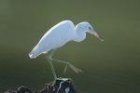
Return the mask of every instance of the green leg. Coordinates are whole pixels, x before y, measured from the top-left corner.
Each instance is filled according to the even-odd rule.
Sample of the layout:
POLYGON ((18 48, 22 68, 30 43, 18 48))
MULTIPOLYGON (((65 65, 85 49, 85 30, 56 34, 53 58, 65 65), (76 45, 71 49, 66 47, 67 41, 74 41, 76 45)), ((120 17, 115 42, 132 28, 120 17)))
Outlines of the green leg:
POLYGON ((53 76, 55 80, 58 79, 56 75, 54 67, 52 63, 52 61, 58 62, 61 63, 66 64, 66 66, 64 70, 64 74, 66 72, 68 65, 74 72, 79 73, 77 72, 81 72, 83 71, 79 69, 75 67, 75 66, 68 62, 57 59, 52 58, 53 55, 55 50, 52 50, 48 56, 46 58, 49 63, 50 64, 53 75, 53 76))
POLYGON ((79 73, 77 72, 82 72, 82 70, 81 70, 70 63, 68 62, 57 59, 51 58, 51 60, 57 62, 61 63, 66 64, 66 66, 64 70, 64 74, 66 72, 67 68, 68 65, 74 72, 79 73))
POLYGON ((56 81, 57 77, 53 64, 52 63, 51 57, 52 58, 54 51, 54 50, 50 52, 49 56, 46 57, 46 58, 50 65, 53 75, 53 76, 56 81))

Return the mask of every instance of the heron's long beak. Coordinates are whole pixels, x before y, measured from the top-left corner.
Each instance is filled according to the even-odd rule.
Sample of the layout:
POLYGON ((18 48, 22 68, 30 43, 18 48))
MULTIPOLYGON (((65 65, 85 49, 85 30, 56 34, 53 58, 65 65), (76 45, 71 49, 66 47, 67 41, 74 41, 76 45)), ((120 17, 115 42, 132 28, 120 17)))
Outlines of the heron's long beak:
POLYGON ((91 33, 93 35, 99 39, 100 41, 104 41, 103 37, 98 33, 95 31, 91 33))

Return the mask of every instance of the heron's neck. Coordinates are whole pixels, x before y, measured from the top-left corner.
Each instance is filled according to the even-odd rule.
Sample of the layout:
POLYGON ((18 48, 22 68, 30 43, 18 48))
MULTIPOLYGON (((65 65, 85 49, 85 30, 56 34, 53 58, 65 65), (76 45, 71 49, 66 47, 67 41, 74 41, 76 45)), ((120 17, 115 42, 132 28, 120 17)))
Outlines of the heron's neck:
POLYGON ((74 41, 79 42, 83 41, 86 37, 86 32, 84 30, 80 29, 75 29, 75 36, 74 41))

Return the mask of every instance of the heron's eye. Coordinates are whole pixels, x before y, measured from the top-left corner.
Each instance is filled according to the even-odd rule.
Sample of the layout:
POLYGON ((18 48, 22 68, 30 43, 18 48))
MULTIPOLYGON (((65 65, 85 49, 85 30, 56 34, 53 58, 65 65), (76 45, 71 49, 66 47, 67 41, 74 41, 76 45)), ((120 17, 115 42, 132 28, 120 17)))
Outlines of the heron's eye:
POLYGON ((92 28, 90 27, 87 28, 90 30, 92 30, 92 28))

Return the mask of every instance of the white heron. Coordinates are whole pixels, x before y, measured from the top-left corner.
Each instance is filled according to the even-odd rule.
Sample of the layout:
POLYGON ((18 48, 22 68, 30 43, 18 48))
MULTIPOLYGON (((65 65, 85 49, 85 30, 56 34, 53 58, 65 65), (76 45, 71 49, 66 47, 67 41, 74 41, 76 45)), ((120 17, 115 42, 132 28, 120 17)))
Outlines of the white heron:
POLYGON ((53 74, 54 79, 58 79, 57 78, 54 67, 53 66, 52 61, 57 62, 63 63, 67 65, 66 66, 64 70, 64 72, 65 72, 68 66, 75 72, 77 73, 82 71, 81 70, 75 67, 75 66, 68 62, 56 59, 53 58, 54 51, 59 48, 63 46, 70 41, 74 41, 79 42, 83 41, 86 37, 86 33, 89 33, 93 35, 99 39, 99 40, 103 41, 103 39, 94 29, 89 22, 84 21, 79 23, 75 26, 73 22, 69 20, 65 20, 60 22, 54 26, 44 34, 44 35, 37 44, 32 50, 29 54, 29 56, 31 59, 35 58, 40 55, 43 54, 48 54, 46 58, 47 58, 47 60, 50 64, 53 74))

